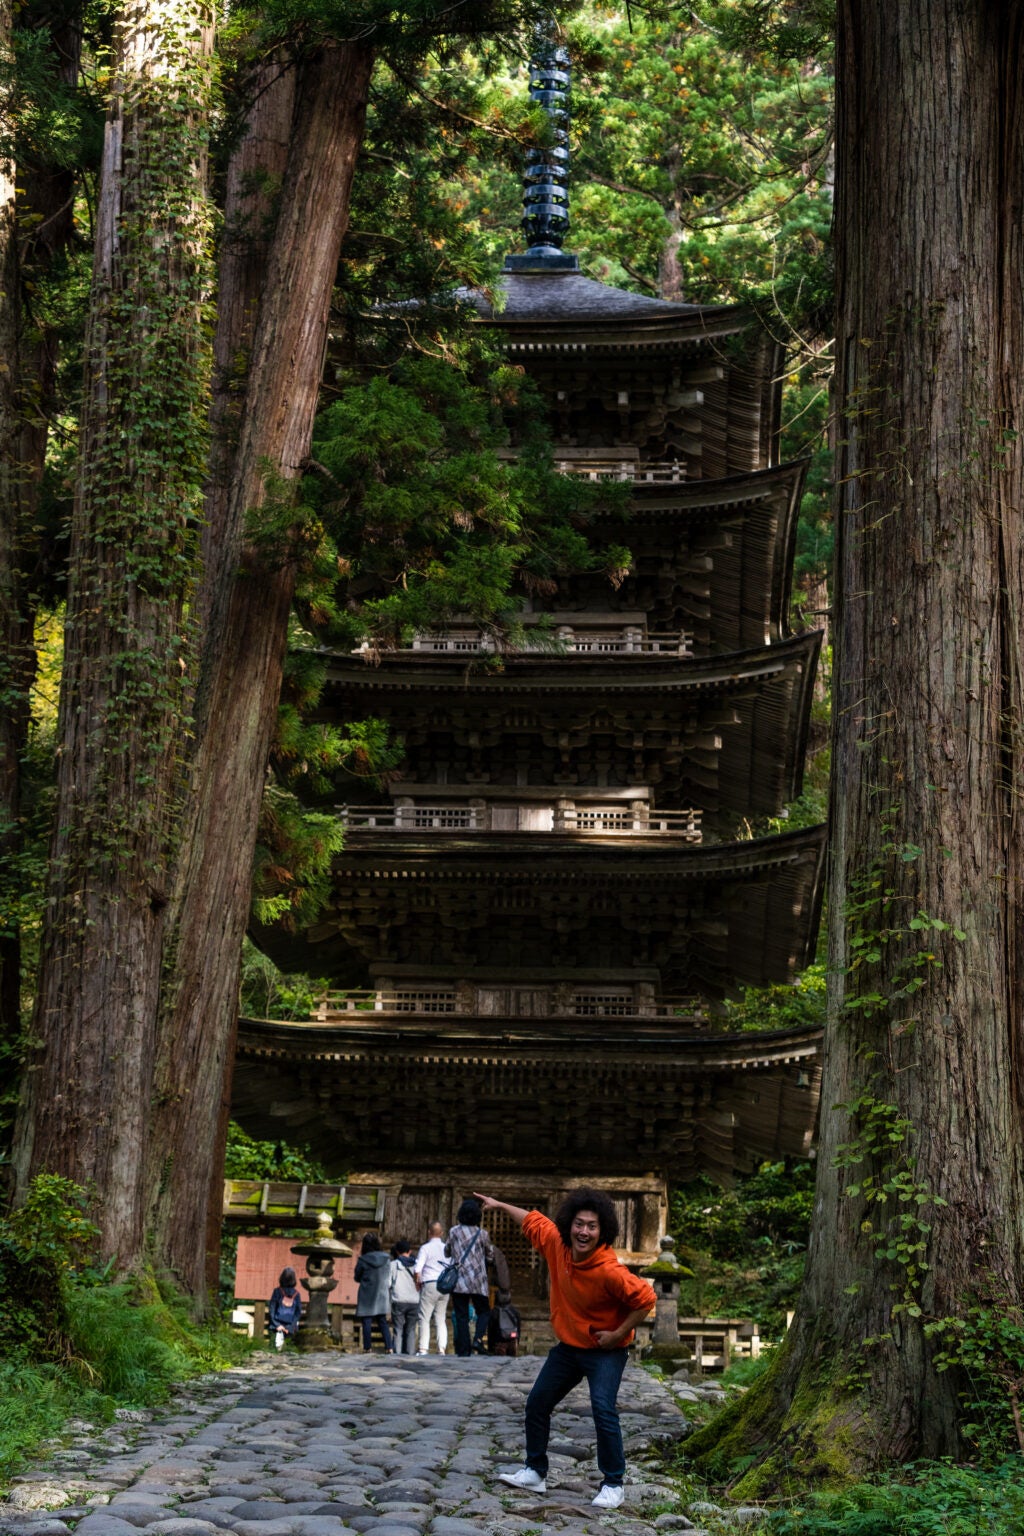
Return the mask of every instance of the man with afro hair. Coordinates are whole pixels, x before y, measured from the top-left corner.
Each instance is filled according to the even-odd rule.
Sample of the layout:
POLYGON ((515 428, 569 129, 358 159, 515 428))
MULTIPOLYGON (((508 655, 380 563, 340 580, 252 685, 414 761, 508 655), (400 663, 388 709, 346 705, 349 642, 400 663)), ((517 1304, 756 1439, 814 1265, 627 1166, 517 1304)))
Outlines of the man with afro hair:
POLYGON ((505 1211, 519 1225, 534 1248, 545 1258, 549 1270, 551 1323, 558 1341, 549 1353, 529 1395, 525 1411, 526 1465, 499 1477, 512 1487, 545 1493, 551 1416, 555 1407, 585 1378, 588 1384, 596 1432, 598 1463, 603 1483, 592 1504, 599 1509, 613 1509, 622 1504, 625 1457, 616 1400, 634 1328, 653 1308, 657 1297, 651 1285, 628 1272, 612 1251, 619 1229, 614 1206, 606 1195, 590 1188, 578 1188, 563 1201, 552 1220, 539 1212, 526 1210, 478 1193, 483 1210, 505 1211))

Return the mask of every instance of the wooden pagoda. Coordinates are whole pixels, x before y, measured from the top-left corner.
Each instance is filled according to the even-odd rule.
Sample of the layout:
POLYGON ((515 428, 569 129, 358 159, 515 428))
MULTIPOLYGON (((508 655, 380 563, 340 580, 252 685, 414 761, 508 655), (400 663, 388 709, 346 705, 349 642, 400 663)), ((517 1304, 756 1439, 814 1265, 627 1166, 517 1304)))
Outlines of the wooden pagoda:
MULTIPOLYGON (((780 356, 746 309, 660 302, 587 279, 560 249, 560 187, 534 170, 526 191, 531 250, 507 260, 501 307, 476 299, 480 317, 544 392, 561 472, 630 484, 628 528, 608 522, 607 541, 629 545, 633 565, 616 591, 595 575, 577 576, 526 610, 527 641, 487 667, 495 642, 468 621, 382 656, 330 656, 326 703, 340 718, 383 717, 405 746, 404 767, 385 804, 350 803, 330 901, 318 924, 300 936, 259 935, 281 965, 332 978, 337 989, 308 1023, 241 1022, 234 1110, 251 1133, 308 1142, 332 1163, 390 1183, 412 1237, 431 1215, 446 1215, 468 1182, 531 1199, 597 1177, 621 1199, 628 1247, 654 1246, 666 1181, 705 1172, 723 1181, 765 1159, 808 1152, 818 1103, 818 1032, 724 1033, 719 1002, 745 986, 788 981, 812 959, 822 888, 824 828, 751 839, 748 826, 799 796, 819 635, 790 633, 787 613, 802 466, 777 463, 780 356)), ((551 103, 564 72, 556 59, 533 78, 551 103)))

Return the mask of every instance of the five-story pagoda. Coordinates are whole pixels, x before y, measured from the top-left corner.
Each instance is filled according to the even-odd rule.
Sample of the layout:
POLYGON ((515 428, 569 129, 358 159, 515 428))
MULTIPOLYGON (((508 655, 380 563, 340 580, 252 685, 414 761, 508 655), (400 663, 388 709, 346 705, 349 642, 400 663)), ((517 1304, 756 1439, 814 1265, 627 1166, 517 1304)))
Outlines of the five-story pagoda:
POLYGON ((817 1104, 817 1032, 724 1033, 714 1004, 745 986, 788 980, 812 958, 822 883, 824 828, 753 839, 738 834, 799 795, 819 635, 789 633, 788 600, 802 466, 777 464, 780 356, 747 309, 655 301, 587 279, 561 247, 568 225, 567 56, 549 42, 532 65, 531 93, 552 115, 551 145, 530 154, 524 203, 528 251, 506 259, 501 308, 475 297, 480 317, 543 391, 562 473, 628 483, 631 568, 616 590, 596 575, 577 575, 526 607, 526 642, 506 651, 500 671, 480 664, 495 642, 467 621, 380 657, 332 656, 326 700, 341 717, 380 716, 403 743, 406 759, 386 804, 345 806, 346 841, 323 918, 277 957, 293 967, 333 978, 338 988, 307 1024, 241 1023, 234 1111, 254 1134, 295 1137, 394 1190, 393 1222, 415 1236, 428 1218, 448 1215, 469 1181, 536 1202, 581 1179, 600 1180, 620 1199, 626 1248, 651 1250, 662 1229, 664 1184, 703 1171, 724 1180, 768 1157, 807 1152, 817 1104))

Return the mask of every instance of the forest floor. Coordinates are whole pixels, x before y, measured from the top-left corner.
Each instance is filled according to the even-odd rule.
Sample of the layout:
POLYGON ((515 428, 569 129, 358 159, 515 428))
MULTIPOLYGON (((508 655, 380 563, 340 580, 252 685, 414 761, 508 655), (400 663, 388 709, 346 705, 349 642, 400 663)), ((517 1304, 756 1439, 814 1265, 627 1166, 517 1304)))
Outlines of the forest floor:
POLYGON ((547 1494, 520 1493, 497 1481, 497 1472, 522 1464, 522 1406, 542 1361, 538 1356, 453 1358, 287 1352, 284 1356, 258 1355, 243 1367, 194 1380, 161 1410, 121 1412, 111 1428, 72 1424, 67 1443, 52 1447, 14 1480, 0 1511, 0 1536, 238 1536, 333 1536, 352 1530, 377 1536, 549 1536, 569 1532, 638 1536, 665 1530, 696 1532, 756 1518, 760 1510, 720 1512, 707 1505, 687 1506, 664 1470, 664 1452, 688 1432, 682 1406, 667 1386, 630 1364, 619 1398, 628 1463, 624 1505, 610 1514, 590 1507, 601 1480, 594 1457, 594 1430, 585 1385, 571 1394, 555 1415, 547 1494))

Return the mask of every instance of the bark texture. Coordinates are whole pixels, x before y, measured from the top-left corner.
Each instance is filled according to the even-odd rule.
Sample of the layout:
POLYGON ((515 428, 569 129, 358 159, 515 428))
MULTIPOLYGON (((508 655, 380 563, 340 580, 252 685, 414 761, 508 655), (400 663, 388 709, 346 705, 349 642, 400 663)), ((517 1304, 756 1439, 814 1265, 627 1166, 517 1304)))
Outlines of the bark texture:
MULTIPOLYGON (((21 585, 18 578, 20 531, 20 403, 17 395, 19 320, 16 185, 16 170, 12 154, 0 151, 0 355, 5 361, 0 370, 0 865, 10 868, 19 846, 20 784, 20 757, 24 738, 27 697, 25 681, 26 653, 21 585)), ((20 948, 16 924, 0 905, 0 1041, 14 1040, 19 1029, 20 948)), ((13 7, 10 0, 0 0, 0 68, 6 77, 12 58, 13 7)), ((5 141, 13 126, 8 88, 4 85, 0 99, 0 131, 5 141)))
POLYGON ((815 1219, 803 1297, 779 1367, 751 1394, 716 1449, 729 1455, 759 1450, 767 1458, 742 1489, 780 1486, 788 1469, 834 1476, 885 1463, 964 1453, 958 1371, 936 1372, 927 1321, 962 1315, 975 1297, 1019 1299, 1024 1281, 1022 1109, 1022 608, 1024 600, 1022 416, 1024 115, 1020 69, 1024 7, 976 0, 840 0, 837 202, 839 423, 829 1017, 815 1219), (888 1199, 864 1199, 889 1182, 888 1199))
MULTIPOLYGON (((0 533, 0 868, 11 882, 11 902, 0 896, 0 1041, 16 1044, 20 1036, 21 937, 17 903, 22 876, 19 861, 22 850, 22 765, 28 739, 31 689, 35 676, 34 622, 40 601, 52 592, 57 554, 52 531, 40 528, 39 505, 50 421, 53 417, 58 342, 53 328, 27 312, 22 296, 23 285, 43 282, 73 235, 73 169, 34 160, 17 168, 12 157, 0 161, 0 359, 0 533)), ((52 15, 46 36, 53 83, 67 87, 77 84, 81 47, 81 18, 76 13, 52 15)), ((0 56, 6 73, 11 57, 12 6, 5 0, 0 5, 0 56)), ((5 140, 14 135, 14 117, 5 86, 0 106, 0 122, 5 140)))
MULTIPOLYGON (((348 216, 351 182, 363 134, 373 51, 367 43, 321 47, 301 61, 295 83, 286 165, 272 241, 264 259, 259 222, 255 247, 225 253, 217 356, 222 370, 237 362, 234 379, 223 374, 218 405, 218 469, 210 489, 203 609, 206 625, 196 716, 198 749, 175 898, 167 1005, 162 1022, 150 1175, 157 1254, 191 1295, 202 1296, 207 1276, 206 1246, 211 1180, 218 1199, 234 1046, 241 946, 249 913, 251 868, 265 774, 275 724, 301 531, 288 525, 296 483, 308 456, 326 345, 330 300, 348 216)), ((280 163, 282 115, 289 109, 292 88, 286 76, 270 86, 248 152, 270 166, 280 163)), ((239 195, 254 179, 241 173, 235 183, 239 195)))
POLYGON ((58 800, 34 1032, 40 1043, 30 1062, 16 1129, 15 1164, 19 1188, 43 1168, 96 1184, 101 1214, 101 1252, 128 1269, 142 1260, 144 1210, 143 1160, 153 1071, 161 947, 174 829, 183 791, 180 748, 190 648, 185 625, 201 499, 209 367, 201 317, 209 295, 209 215, 205 197, 205 136, 212 29, 208 7, 190 0, 135 0, 119 16, 118 64, 105 130, 72 539, 65 660, 60 709, 58 800))

